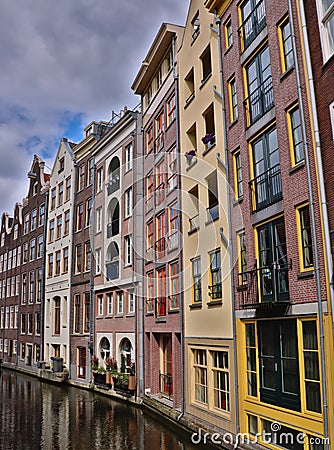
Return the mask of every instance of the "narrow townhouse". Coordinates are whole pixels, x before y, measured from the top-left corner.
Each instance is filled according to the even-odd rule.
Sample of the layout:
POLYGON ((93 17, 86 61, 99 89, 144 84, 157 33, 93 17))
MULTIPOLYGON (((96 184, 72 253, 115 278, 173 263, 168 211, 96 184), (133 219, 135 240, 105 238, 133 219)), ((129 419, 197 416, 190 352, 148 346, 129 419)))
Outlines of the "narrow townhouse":
POLYGON ((182 38, 183 27, 164 23, 160 28, 132 84, 133 92, 141 97, 143 135, 144 201, 144 231, 145 237, 143 261, 144 290, 143 309, 144 361, 144 384, 146 399, 150 397, 152 401, 163 402, 168 406, 178 410, 182 407, 184 394, 182 375, 183 369, 182 354, 182 258, 181 221, 181 194, 177 110, 177 85, 176 73, 177 69, 176 50, 182 38))
MULTIPOLYGON (((123 111, 115 115, 110 123, 110 130, 95 146, 92 152, 95 173, 94 214, 94 267, 92 267, 94 276, 94 330, 92 344, 92 365, 104 370, 109 369, 125 374, 139 374, 137 353, 138 345, 137 306, 142 295, 141 291, 142 231, 142 192, 141 125, 140 112, 136 110, 129 110, 125 107, 123 111)), ((97 383, 97 376, 93 381, 97 383)), ((107 383, 107 379, 101 383, 107 383)))
POLYGON ((325 363, 333 352, 328 344, 332 341, 328 315, 331 309, 327 292, 321 206, 317 173, 319 166, 313 146, 312 131, 312 114, 309 107, 299 14, 296 1, 275 2, 270 0, 231 2, 208 0, 204 4, 213 14, 212 19, 219 28, 219 41, 221 45, 223 106, 225 111, 226 149, 228 153, 230 178, 234 193, 231 197, 234 271, 240 431, 249 435, 268 448, 319 449, 328 448, 329 425, 328 414, 328 386, 331 363, 326 370, 325 363))
POLYGON ((97 141, 109 130, 108 123, 104 122, 92 122, 84 128, 84 139, 73 148, 73 155, 75 163, 75 173, 73 207, 74 218, 73 222, 72 255, 71 278, 70 325, 70 377, 73 382, 88 384, 91 376, 90 365, 90 336, 93 321, 92 312, 93 291, 92 280, 92 267, 93 256, 92 233, 94 228, 93 215, 94 190, 93 192, 94 165, 92 155, 92 150, 97 141))
POLYGON ((44 282, 43 278, 44 264, 44 241, 46 218, 47 214, 46 207, 49 184, 49 175, 44 172, 44 163, 39 157, 35 155, 28 175, 29 181, 28 193, 21 204, 16 203, 12 219, 7 213, 2 216, 0 265, 1 273, 1 332, 1 357, 3 362, 30 372, 36 372, 43 357, 42 339, 43 335, 42 324, 43 316, 44 282))
POLYGON ((19 305, 21 294, 21 271, 20 267, 21 263, 21 245, 22 223, 22 204, 16 203, 12 218, 7 213, 3 213, 1 224, 0 261, 0 329, 1 333, 0 340, 0 358, 4 365, 16 366, 19 356, 19 335, 20 331, 19 324, 19 305))
POLYGON ((180 145, 182 174, 183 249, 184 269, 184 325, 186 404, 185 408, 187 417, 205 429, 235 434, 237 417, 235 360, 234 349, 233 307, 229 226, 229 193, 227 184, 226 161, 220 90, 220 74, 217 31, 211 14, 205 9, 202 0, 192 0, 189 7, 184 34, 178 53, 179 87, 180 145))
POLYGON ((46 239, 45 292, 44 319, 44 361, 52 366, 55 358, 63 358, 57 369, 60 369, 62 365, 69 371, 70 357, 70 310, 71 288, 71 272, 73 257, 72 252, 74 212, 75 168, 73 150, 74 144, 63 138, 60 143, 55 159, 50 178, 50 185, 49 202, 47 206, 48 215, 46 239))

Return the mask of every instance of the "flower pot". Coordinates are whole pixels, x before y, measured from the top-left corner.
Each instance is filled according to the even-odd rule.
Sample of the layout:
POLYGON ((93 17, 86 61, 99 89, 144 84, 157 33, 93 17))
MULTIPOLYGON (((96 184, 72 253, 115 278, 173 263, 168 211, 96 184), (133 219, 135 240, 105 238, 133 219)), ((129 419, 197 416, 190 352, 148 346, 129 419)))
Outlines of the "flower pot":
POLYGON ((106 383, 107 385, 111 385, 112 383, 112 376, 110 371, 106 371, 106 383))
POLYGON ((135 375, 128 375, 128 388, 129 390, 133 390, 133 392, 136 388, 136 379, 135 375))

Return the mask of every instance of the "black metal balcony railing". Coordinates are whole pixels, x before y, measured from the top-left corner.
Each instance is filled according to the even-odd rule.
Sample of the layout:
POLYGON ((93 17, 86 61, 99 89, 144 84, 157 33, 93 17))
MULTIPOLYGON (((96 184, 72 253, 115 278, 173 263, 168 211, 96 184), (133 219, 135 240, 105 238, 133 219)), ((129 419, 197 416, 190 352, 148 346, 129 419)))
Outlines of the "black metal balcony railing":
POLYGON ((258 120, 271 109, 274 107, 274 98, 272 82, 272 78, 270 75, 267 79, 262 82, 262 84, 252 91, 250 95, 244 100, 244 104, 246 112, 247 122, 249 126, 253 124, 258 120))
POLYGON ((283 198, 282 193, 282 186, 280 170, 280 164, 277 164, 269 169, 265 172, 259 175, 249 182, 250 187, 251 199, 252 207, 254 213, 269 206, 279 201, 283 198))
POLYGON ((107 224, 107 238, 109 238, 115 236, 119 234, 119 219, 114 219, 111 223, 107 224))
POLYGON ((209 295, 211 298, 211 300, 221 299, 222 297, 222 284, 221 282, 210 286, 208 286, 209 291, 209 295))
POLYGON ((160 392, 168 395, 168 397, 170 400, 173 392, 173 380, 171 375, 168 374, 164 374, 160 372, 159 371, 160 388, 160 392))
POLYGON ((251 12, 249 16, 245 20, 240 27, 238 31, 241 36, 243 43, 243 50, 245 50, 255 39, 264 28, 266 25, 266 16, 265 5, 264 0, 261 0, 251 12))
POLYGON ((198 214, 191 218, 189 218, 189 222, 190 228, 189 230, 190 232, 195 231, 199 229, 199 222, 200 224, 199 218, 199 214, 198 214))
POLYGON ((106 264, 106 272, 107 280, 113 280, 119 278, 119 260, 107 263, 106 264))
POLYGON ((107 183, 107 192, 109 196, 120 188, 120 177, 119 173, 115 174, 112 174, 109 179, 107 183))
POLYGON ((163 149, 164 145, 164 136, 162 131, 160 131, 157 136, 155 140, 155 153, 157 153, 161 151, 163 149))
POLYGON ((212 221, 218 218, 219 216, 219 207, 218 203, 212 205, 207 208, 207 219, 208 221, 212 221))
POLYGON ((287 258, 285 255, 279 262, 275 262, 269 266, 266 266, 245 271, 238 274, 238 278, 243 280, 243 289, 240 290, 239 295, 240 305, 244 307, 255 307, 263 304, 289 302, 289 289, 288 272, 292 267, 292 261, 287 262, 287 258))
POLYGON ((155 246, 156 258, 158 259, 162 258, 165 254, 166 246, 166 238, 164 237, 162 237, 155 242, 155 246))
POLYGON ((156 298, 156 304, 155 313, 156 317, 165 317, 166 315, 166 297, 160 297, 156 298))

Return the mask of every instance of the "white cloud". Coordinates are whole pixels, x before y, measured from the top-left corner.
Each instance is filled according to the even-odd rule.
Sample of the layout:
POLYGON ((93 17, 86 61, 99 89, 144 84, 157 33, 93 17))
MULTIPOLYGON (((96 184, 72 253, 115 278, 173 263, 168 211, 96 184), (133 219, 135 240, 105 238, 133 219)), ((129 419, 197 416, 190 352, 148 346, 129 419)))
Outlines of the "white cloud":
POLYGON ((3 0, 1 9, 0 54, 2 65, 0 77, 0 211, 6 210, 11 213, 15 202, 21 200, 28 188, 26 174, 30 167, 34 153, 49 157, 57 151, 59 140, 68 128, 67 121, 79 115, 84 127, 90 120, 110 119, 111 110, 119 111, 126 104, 132 108, 139 100, 131 92, 130 86, 162 22, 184 24, 188 3, 184 0, 138 0, 131 2, 121 2, 114 0, 76 0, 72 2, 61 0, 3 0))

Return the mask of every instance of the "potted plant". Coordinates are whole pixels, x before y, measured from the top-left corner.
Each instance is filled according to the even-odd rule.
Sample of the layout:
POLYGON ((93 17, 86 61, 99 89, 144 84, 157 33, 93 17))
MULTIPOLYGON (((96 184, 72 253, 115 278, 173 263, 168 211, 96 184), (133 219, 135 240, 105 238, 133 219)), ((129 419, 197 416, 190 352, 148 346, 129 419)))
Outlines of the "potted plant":
POLYGON ((93 375, 94 378, 94 374, 98 371, 98 359, 96 355, 94 355, 93 357, 92 355, 91 364, 91 368, 93 375))
POLYGON ((194 156, 196 156, 196 150, 188 150, 190 151, 186 151, 185 153, 186 159, 187 157, 188 162, 192 162, 191 161, 194 156))
POLYGON ((215 137, 213 133, 207 133, 206 135, 202 137, 202 142, 206 145, 210 143, 212 145, 214 143, 215 137))
POLYGON ((135 368, 135 362, 133 361, 132 360, 128 368, 129 369, 128 380, 128 389, 132 391, 133 391, 136 389, 136 385, 135 368))
POLYGON ((104 367, 100 366, 100 368, 99 366, 96 373, 95 371, 94 379, 94 383, 102 385, 105 385, 106 383, 106 370, 104 367))
POLYGON ((117 362, 114 358, 108 357, 107 357, 105 362, 106 366, 106 384, 109 385, 113 385, 113 373, 117 372, 117 362))

